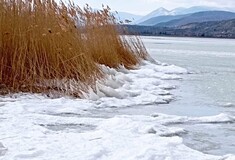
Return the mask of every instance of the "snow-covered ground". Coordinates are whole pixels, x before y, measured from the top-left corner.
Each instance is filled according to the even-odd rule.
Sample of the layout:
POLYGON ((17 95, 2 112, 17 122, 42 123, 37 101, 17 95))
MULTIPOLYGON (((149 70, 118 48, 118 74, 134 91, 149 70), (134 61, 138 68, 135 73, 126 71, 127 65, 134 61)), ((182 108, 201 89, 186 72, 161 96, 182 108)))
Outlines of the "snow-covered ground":
POLYGON ((188 134, 185 129, 171 126, 174 124, 187 123, 192 124, 235 123, 235 117, 227 114, 220 114, 215 116, 203 117, 194 117, 178 116, 155 113, 148 115, 116 115, 114 109, 121 108, 134 107, 142 105, 159 105, 168 103, 174 99, 174 95, 171 94, 171 90, 178 87, 173 84, 168 82, 172 80, 181 80, 181 74, 187 74, 187 70, 173 65, 160 64, 155 64, 149 62, 145 62, 136 70, 129 70, 123 69, 115 70, 103 66, 103 70, 108 74, 105 81, 97 82, 96 91, 90 89, 89 93, 84 93, 84 99, 75 99, 67 97, 51 99, 40 95, 18 94, 6 97, 0 97, 0 160, 23 160, 27 159, 34 160, 95 160, 99 159, 116 160, 135 160, 139 159, 144 160, 194 160, 207 160, 211 159, 216 160, 226 160, 235 159, 234 155, 215 156, 202 153, 198 151, 191 149, 183 144, 182 134, 188 134))

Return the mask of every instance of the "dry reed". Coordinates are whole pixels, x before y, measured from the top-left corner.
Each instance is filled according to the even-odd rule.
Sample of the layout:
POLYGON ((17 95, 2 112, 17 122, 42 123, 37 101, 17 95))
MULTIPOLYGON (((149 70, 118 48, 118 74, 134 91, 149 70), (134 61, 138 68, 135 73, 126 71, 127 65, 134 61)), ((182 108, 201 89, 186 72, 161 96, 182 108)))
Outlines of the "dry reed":
POLYGON ((96 80, 102 76, 102 72, 99 68, 98 64, 103 64, 108 66, 117 68, 121 65, 130 68, 139 63, 141 59, 146 59, 147 53, 141 41, 137 38, 133 41, 129 40, 124 37, 120 37, 115 27, 115 20, 106 7, 101 11, 94 12, 88 7, 84 8, 83 10, 71 3, 65 5, 62 1, 59 5, 53 0, 0 0, 0 94, 12 92, 34 92, 43 93, 55 91, 68 95, 79 96, 81 90, 85 91, 87 86, 94 84, 96 80))
POLYGON ((88 5, 84 10, 86 14, 83 14, 85 21, 85 26, 87 42, 88 47, 86 47, 91 56, 95 62, 106 65, 110 67, 118 68, 121 64, 122 65, 127 68, 132 68, 148 55, 146 50, 143 44, 138 37, 124 37, 126 36, 121 37, 118 33, 116 26, 116 20, 113 15, 109 11, 109 7, 105 8, 99 11, 93 11, 88 5))

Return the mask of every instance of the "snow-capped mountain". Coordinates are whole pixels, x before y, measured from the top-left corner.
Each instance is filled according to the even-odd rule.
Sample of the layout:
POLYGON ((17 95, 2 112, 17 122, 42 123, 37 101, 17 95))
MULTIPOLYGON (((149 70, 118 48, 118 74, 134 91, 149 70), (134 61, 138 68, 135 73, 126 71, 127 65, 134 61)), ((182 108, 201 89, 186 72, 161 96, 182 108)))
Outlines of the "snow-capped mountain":
POLYGON ((119 22, 123 21, 121 22, 125 23, 129 22, 131 24, 136 21, 142 18, 144 16, 138 15, 137 15, 125 12, 112 12, 118 22, 119 22))
POLYGON ((180 7, 178 8, 176 8, 170 11, 169 14, 170 15, 180 15, 180 13, 184 11, 185 9, 186 11, 186 8, 180 7))
MULTIPOLYGON (((168 21, 173 19, 178 18, 178 16, 182 17, 184 15, 191 14, 199 12, 210 11, 230 11, 235 12, 235 9, 227 8, 223 8, 203 6, 196 6, 188 8, 179 7, 181 8, 176 8, 172 10, 168 10, 162 7, 155 10, 148 14, 144 16, 133 14, 126 12, 112 12, 118 22, 122 22, 125 24, 132 24, 149 25, 149 21, 152 21, 153 18, 160 18, 162 23, 163 22, 168 21), (163 18, 166 17, 166 20, 163 18), (147 24, 146 22, 147 20, 147 24)), ((152 24, 151 22, 150 24, 152 24)))
POLYGON ((135 22, 137 24, 145 21, 151 18, 159 16, 169 15, 170 13, 171 12, 166 9, 161 7, 162 8, 159 8, 153 11, 140 19, 135 22))
POLYGON ((235 11, 230 8, 218 8, 214 7, 200 6, 193 6, 195 7, 185 8, 178 8, 171 10, 170 11, 164 8, 160 8, 156 10, 155 10, 147 15, 143 17, 139 20, 134 23, 142 25, 148 25, 153 23, 153 19, 155 19, 162 22, 171 20, 176 19, 180 16, 191 14, 199 12, 210 11, 235 11))
POLYGON ((169 12, 171 12, 166 9, 161 7, 162 8, 157 8, 159 9, 155 10, 147 15, 145 16, 156 16, 169 15, 169 12))
POLYGON ((177 8, 169 12, 171 12, 171 15, 179 15, 188 14, 200 12, 207 11, 229 11, 228 9, 215 7, 201 6, 193 6, 195 7, 185 8, 177 8), (173 13, 175 14, 172 14, 173 13))
POLYGON ((235 13, 231 12, 223 11, 204 11, 202 12, 198 12, 190 14, 186 14, 188 15, 181 18, 176 19, 168 21, 168 22, 159 23, 158 24, 156 20, 155 22, 157 23, 156 25, 156 26, 161 27, 176 27, 188 24, 195 23, 209 22, 214 21, 219 21, 230 20, 235 18, 235 13))

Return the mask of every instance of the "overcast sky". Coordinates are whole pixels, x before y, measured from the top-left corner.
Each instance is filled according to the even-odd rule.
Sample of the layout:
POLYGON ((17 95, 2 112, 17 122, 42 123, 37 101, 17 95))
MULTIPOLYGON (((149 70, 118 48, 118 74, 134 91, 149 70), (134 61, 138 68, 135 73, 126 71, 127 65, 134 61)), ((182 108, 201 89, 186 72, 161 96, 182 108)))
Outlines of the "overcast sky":
POLYGON ((87 3, 88 4, 93 8, 101 8, 102 4, 107 5, 113 10, 118 11, 122 11, 136 14, 143 15, 148 13, 160 7, 163 7, 169 10, 179 7, 203 6, 220 7, 225 7, 234 8, 235 10, 235 0, 74 0, 79 6, 83 6, 87 3))

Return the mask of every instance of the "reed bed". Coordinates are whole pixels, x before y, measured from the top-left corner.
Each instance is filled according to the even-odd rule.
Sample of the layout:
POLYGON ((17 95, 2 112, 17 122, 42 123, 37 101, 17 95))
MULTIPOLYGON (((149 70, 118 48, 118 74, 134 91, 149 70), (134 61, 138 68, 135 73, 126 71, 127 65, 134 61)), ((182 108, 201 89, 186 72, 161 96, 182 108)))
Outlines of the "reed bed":
POLYGON ((122 65, 127 68, 131 68, 140 63, 141 60, 147 58, 147 53, 142 43, 137 37, 131 40, 124 37, 120 37, 116 29, 116 24, 115 19, 110 13, 108 7, 100 11, 94 11, 88 6, 82 9, 71 2, 66 4, 62 2, 58 4, 53 0, 0 0, 0 94, 21 92, 52 93, 59 93, 67 95, 80 96, 81 92, 85 92, 88 86, 93 86, 96 80, 102 78, 103 74, 99 66, 101 63, 110 67, 117 68, 122 65))
POLYGON ((86 24, 85 24, 88 47, 86 47, 91 56, 95 62, 106 65, 110 67, 118 68, 121 64, 122 65, 127 68, 132 68, 142 60, 147 54, 146 50, 140 40, 136 37, 132 38, 132 39, 124 37, 120 37, 117 30, 116 26, 116 20, 110 13, 108 8, 104 8, 100 11, 93 11, 91 8, 87 7, 84 14, 86 20, 86 24))

